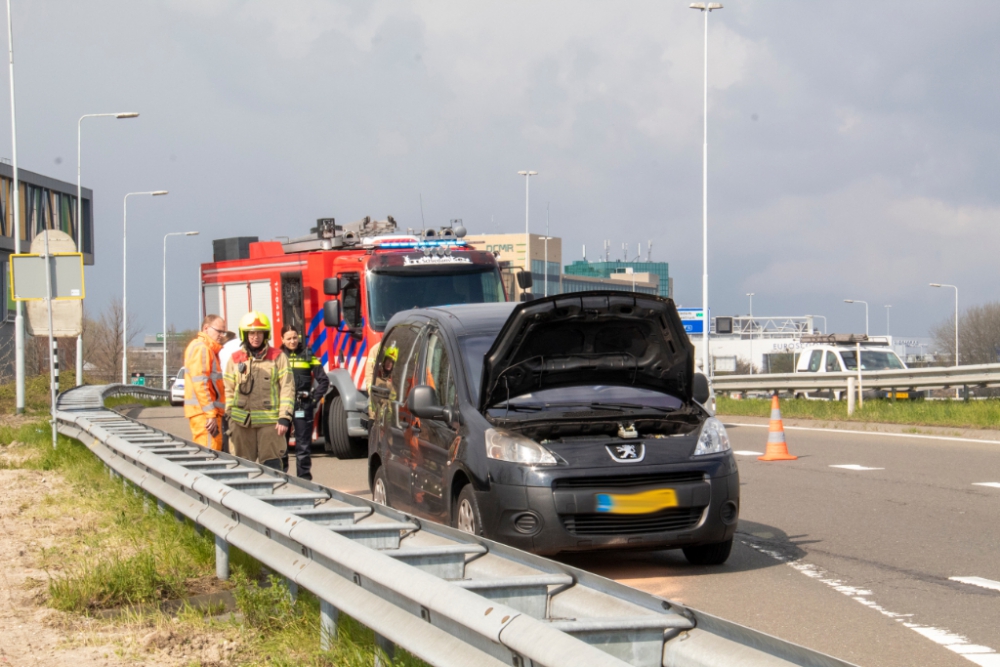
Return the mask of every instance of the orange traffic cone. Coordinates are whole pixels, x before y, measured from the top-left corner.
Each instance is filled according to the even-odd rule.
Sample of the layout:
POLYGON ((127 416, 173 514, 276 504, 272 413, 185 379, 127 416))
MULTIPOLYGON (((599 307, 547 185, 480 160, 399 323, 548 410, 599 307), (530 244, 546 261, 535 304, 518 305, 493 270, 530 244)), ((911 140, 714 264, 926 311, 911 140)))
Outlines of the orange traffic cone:
POLYGON ((767 446, 765 455, 757 458, 758 460, 765 461, 796 460, 797 456, 790 455, 788 452, 780 410, 780 405, 777 393, 775 393, 772 398, 771 414, 767 446))

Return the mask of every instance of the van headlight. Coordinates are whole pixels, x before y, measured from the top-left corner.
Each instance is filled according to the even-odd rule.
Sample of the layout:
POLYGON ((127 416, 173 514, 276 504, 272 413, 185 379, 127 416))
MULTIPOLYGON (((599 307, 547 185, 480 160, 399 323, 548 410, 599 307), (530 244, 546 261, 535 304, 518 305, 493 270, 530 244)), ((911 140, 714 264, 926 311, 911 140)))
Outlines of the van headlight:
POLYGON ((493 459, 531 465, 556 465, 557 461, 551 452, 533 440, 507 431, 489 428, 485 434, 487 456, 493 459))
POLYGON ((717 418, 711 417, 706 420, 698 440, 697 446, 694 452, 695 456, 721 453, 731 449, 728 435, 724 426, 717 418))

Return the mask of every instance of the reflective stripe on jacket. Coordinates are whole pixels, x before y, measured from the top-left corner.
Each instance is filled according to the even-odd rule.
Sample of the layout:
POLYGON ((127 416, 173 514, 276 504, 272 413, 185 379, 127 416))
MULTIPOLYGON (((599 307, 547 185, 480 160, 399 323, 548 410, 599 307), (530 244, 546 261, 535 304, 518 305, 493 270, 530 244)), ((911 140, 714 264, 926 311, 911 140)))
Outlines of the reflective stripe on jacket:
POLYGON ((250 427, 277 423, 280 418, 291 422, 294 409, 294 383, 287 357, 277 349, 269 347, 260 358, 251 356, 244 347, 235 352, 228 361, 224 377, 227 415, 237 423, 250 427), (241 363, 245 365, 242 373, 238 370, 241 363))
POLYGON ((184 358, 185 377, 184 382, 184 413, 187 418, 202 414, 212 417, 220 416, 225 409, 225 390, 222 371, 219 364, 218 353, 222 347, 202 331, 186 348, 184 358))
POLYGON ((294 379, 296 398, 300 392, 310 392, 312 401, 317 402, 325 396, 329 388, 329 381, 322 363, 310 350, 303 345, 300 351, 291 351, 281 348, 287 357, 294 379), (312 386, 315 380, 315 388, 312 386))

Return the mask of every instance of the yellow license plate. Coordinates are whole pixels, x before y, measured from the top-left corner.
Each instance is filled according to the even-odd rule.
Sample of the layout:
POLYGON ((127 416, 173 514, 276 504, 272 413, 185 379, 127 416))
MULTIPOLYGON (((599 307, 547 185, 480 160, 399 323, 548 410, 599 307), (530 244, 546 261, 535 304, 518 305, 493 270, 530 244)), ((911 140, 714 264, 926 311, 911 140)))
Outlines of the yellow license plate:
POLYGON ((898 399, 908 399, 909 397, 909 393, 907 392, 896 392, 894 396, 898 399))
POLYGON ((678 502, 675 490, 671 489, 658 489, 634 494, 610 494, 604 493, 596 494, 597 506, 597 511, 603 513, 628 514, 642 514, 654 512, 663 509, 677 506, 678 502))

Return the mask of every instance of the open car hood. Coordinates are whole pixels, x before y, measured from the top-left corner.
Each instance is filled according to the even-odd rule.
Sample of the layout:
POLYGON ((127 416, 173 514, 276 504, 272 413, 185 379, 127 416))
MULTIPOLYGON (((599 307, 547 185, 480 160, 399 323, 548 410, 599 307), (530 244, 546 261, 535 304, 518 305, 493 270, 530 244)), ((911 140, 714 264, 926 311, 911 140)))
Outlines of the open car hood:
POLYGON ((672 300, 654 296, 612 291, 596 291, 542 298, 518 305, 505 323, 484 359, 479 410, 483 412, 505 400, 543 389, 591 385, 610 385, 639 387, 673 395, 687 403, 691 403, 694 366, 694 349, 684 329, 672 300))

